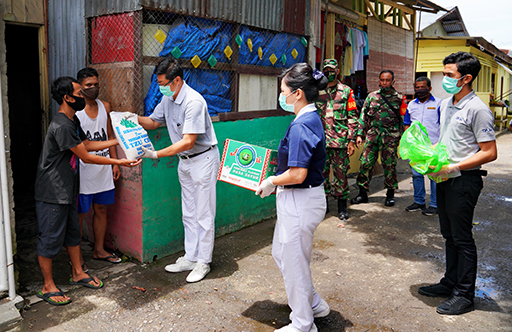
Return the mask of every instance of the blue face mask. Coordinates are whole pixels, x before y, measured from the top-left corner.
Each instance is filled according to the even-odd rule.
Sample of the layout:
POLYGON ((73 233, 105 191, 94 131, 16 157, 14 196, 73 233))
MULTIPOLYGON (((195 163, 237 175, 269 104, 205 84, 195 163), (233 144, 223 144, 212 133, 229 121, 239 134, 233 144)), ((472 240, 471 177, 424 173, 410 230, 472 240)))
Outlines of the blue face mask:
POLYGON ((465 75, 458 79, 457 79, 446 76, 444 76, 442 83, 442 85, 445 91, 450 94, 455 94, 459 93, 464 86, 465 84, 459 87, 457 85, 459 80, 460 80, 466 76, 467 75, 465 75))
POLYGON ((294 112, 294 105, 297 101, 297 100, 292 104, 287 104, 286 102, 286 98, 295 92, 295 91, 287 95, 280 94, 279 99, 279 103, 282 109, 288 112, 294 112))
POLYGON ((159 85, 159 89, 161 93, 165 96, 172 97, 174 94, 174 90, 173 92, 170 88, 170 85, 167 85, 163 86, 159 85))

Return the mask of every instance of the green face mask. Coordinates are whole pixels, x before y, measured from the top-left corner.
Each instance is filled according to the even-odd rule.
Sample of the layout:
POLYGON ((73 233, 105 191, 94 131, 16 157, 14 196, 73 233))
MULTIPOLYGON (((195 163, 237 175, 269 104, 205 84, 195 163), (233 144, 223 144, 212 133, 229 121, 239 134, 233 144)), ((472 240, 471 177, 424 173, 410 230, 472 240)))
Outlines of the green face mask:
POLYGON ((391 87, 387 87, 385 88, 381 88, 381 90, 382 92, 387 93, 391 91, 391 87))
POLYGON ((165 86, 159 86, 159 89, 161 93, 165 96, 172 97, 174 93, 170 88, 171 87, 167 85, 165 86))
POLYGON ((327 78, 329 83, 334 81, 336 80, 336 76, 337 76, 335 71, 328 71, 324 72, 324 74, 327 78))

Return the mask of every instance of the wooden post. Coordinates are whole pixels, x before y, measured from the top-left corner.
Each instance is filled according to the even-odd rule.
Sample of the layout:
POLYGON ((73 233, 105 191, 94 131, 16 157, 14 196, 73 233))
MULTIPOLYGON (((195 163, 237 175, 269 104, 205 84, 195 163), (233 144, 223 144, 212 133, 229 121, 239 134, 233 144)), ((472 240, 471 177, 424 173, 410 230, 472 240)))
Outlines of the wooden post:
POLYGON ((327 20, 326 28, 325 29, 326 45, 325 54, 325 58, 330 59, 334 58, 335 48, 335 14, 333 13, 328 13, 327 20))

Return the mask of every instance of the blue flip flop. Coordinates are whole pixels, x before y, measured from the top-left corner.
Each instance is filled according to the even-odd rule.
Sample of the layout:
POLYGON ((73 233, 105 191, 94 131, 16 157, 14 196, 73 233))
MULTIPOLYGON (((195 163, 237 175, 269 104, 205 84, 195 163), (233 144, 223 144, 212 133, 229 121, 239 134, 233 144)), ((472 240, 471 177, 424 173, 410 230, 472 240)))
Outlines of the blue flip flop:
POLYGON ((93 257, 94 260, 99 260, 109 262, 113 264, 117 264, 122 262, 122 259, 116 256, 113 252, 111 256, 109 256, 101 258, 95 258, 93 257), (116 260, 111 260, 109 259, 114 259, 116 260))
POLYGON ((70 278, 69 283, 71 285, 79 285, 90 288, 94 289, 98 289, 102 287, 103 287, 103 282, 100 280, 99 279, 100 284, 99 286, 95 286, 90 284, 89 282, 94 281, 94 278, 89 275, 89 278, 85 278, 77 281, 73 281, 73 278, 70 278))
POLYGON ((35 295, 40 298, 52 305, 59 306, 67 305, 73 301, 70 298, 68 301, 60 302, 55 301, 51 299, 51 297, 58 296, 63 296, 65 295, 59 287, 59 292, 55 292, 43 293, 40 291, 35 295))

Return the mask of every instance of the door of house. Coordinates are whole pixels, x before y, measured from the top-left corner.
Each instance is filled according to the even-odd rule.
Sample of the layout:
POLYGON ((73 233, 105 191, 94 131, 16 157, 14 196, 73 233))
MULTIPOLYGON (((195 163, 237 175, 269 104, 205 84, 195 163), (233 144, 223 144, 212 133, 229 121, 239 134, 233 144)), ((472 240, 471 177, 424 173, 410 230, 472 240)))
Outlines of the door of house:
POLYGON ((6 46, 7 78, 7 91, 9 111, 9 128, 10 146, 9 148, 12 168, 15 218, 17 240, 37 235, 37 222, 35 216, 34 187, 37 163, 42 147, 42 113, 40 87, 39 34, 39 26, 12 24, 6 24, 5 42, 6 46))

